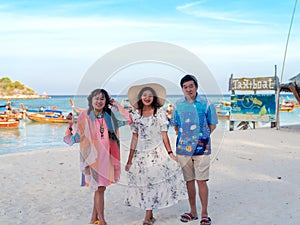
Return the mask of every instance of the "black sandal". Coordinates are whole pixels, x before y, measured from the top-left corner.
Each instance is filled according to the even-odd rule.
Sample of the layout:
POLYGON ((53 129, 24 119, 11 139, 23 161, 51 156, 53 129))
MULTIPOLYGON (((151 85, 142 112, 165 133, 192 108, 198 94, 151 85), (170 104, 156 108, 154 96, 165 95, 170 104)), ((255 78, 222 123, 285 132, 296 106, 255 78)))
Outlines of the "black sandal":
POLYGON ((200 225, 211 225, 211 218, 209 217, 202 217, 200 223, 200 225))
POLYGON ((198 218, 197 216, 193 216, 192 213, 183 213, 185 214, 181 215, 181 217, 180 221, 183 222, 187 222, 195 220, 199 219, 198 218))

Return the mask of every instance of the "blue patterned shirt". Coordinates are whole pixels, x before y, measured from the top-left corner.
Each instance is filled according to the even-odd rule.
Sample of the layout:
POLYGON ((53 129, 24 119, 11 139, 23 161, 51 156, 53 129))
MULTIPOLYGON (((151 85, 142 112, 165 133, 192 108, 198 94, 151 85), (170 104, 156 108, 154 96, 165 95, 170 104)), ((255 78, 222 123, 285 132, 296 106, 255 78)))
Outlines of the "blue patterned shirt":
POLYGON ((172 112, 172 117, 170 123, 173 126, 178 126, 178 134, 176 144, 176 154, 192 156, 193 155, 207 155, 211 154, 211 149, 210 132, 209 125, 217 124, 218 120, 214 104, 209 102, 205 96, 201 96, 197 95, 195 101, 191 103, 187 102, 185 98, 183 98, 177 101, 174 108, 172 112))

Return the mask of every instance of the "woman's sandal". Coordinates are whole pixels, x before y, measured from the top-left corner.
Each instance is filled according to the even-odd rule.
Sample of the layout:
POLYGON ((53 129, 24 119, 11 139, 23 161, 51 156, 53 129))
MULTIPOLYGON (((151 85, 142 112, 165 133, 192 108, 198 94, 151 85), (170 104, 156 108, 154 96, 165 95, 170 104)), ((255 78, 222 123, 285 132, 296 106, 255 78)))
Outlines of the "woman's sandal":
POLYGON ((153 222, 152 221, 144 220, 143 223, 143 225, 153 225, 153 222))
POLYGON ((93 221, 95 222, 91 224, 95 224, 102 225, 107 225, 107 223, 106 222, 102 223, 101 224, 100 220, 95 220, 97 221, 93 221))
POLYGON ((143 225, 153 225, 156 220, 153 216, 152 218, 149 219, 151 220, 145 220, 143 221, 143 225))
POLYGON ((185 213, 181 215, 180 221, 183 222, 187 222, 195 220, 199 219, 198 218, 197 216, 193 216, 192 213, 185 213))
POLYGON ((154 217, 153 217, 149 220, 152 222, 153 225, 156 220, 154 217))
POLYGON ((211 218, 209 217, 202 217, 200 223, 200 225, 211 225, 211 218))

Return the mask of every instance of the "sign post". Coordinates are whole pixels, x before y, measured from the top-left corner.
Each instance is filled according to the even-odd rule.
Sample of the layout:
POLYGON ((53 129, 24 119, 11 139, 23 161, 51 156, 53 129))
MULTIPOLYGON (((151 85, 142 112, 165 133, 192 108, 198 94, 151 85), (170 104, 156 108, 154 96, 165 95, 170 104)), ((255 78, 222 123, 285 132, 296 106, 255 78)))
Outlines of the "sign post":
POLYGON ((271 127, 275 127, 277 122, 276 114, 277 110, 277 104, 275 100, 275 95, 278 95, 277 90, 277 86, 278 88, 276 73, 274 77, 270 77, 240 78, 234 78, 232 73, 229 82, 229 89, 231 92, 231 109, 229 129, 230 131, 234 130, 234 123, 239 120, 241 126, 246 125, 248 126, 251 121, 255 130, 256 122, 271 122, 271 127), (257 91, 264 91, 273 90, 276 92, 273 94, 257 94, 257 91), (253 91, 253 94, 236 94, 235 91, 253 91))

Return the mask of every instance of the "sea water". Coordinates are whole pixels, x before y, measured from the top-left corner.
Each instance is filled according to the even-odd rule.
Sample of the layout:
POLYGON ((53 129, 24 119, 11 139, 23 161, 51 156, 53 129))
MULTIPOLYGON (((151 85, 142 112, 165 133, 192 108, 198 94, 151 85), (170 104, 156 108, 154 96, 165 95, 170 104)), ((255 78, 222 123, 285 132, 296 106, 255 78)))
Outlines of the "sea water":
MULTIPOLYGON (((20 152, 34 151, 38 150, 59 148, 66 147, 66 145, 63 141, 63 137, 68 124, 54 123, 44 123, 34 122, 26 119, 21 121, 20 125, 18 129, 0 129, 0 154, 6 154, 20 152)), ((87 100, 86 96, 50 96, 50 98, 42 99, 16 100, 10 100, 13 108, 20 108, 20 104, 22 104, 29 109, 40 109, 38 108, 50 109, 55 108, 62 111, 65 116, 70 112, 72 112, 72 107, 70 101, 71 98, 77 107, 87 108, 87 100)), ((280 125, 296 124, 300 124, 300 108, 295 108, 293 112, 286 112, 280 113, 280 125)), ((222 96, 209 96, 210 100, 216 103, 223 100, 228 101, 230 100, 230 95, 226 95, 222 96)), ((229 130, 229 120, 219 120, 219 123, 217 127, 218 130, 229 130)), ((130 133, 128 126, 121 129, 121 137, 125 138, 129 138, 126 134, 130 133), (125 137, 122 134, 125 134, 125 137)), ((168 96, 168 101, 173 103, 182 96, 168 96)), ((127 97, 125 96, 112 96, 120 103, 127 97)), ((269 122, 268 124, 259 124, 259 126, 270 126, 269 122)), ((5 104, 5 100, 0 100, 0 105, 5 104)), ((289 99, 293 99, 293 95, 289 95, 289 99)), ((173 129, 170 129, 170 133, 174 133, 173 129)))

